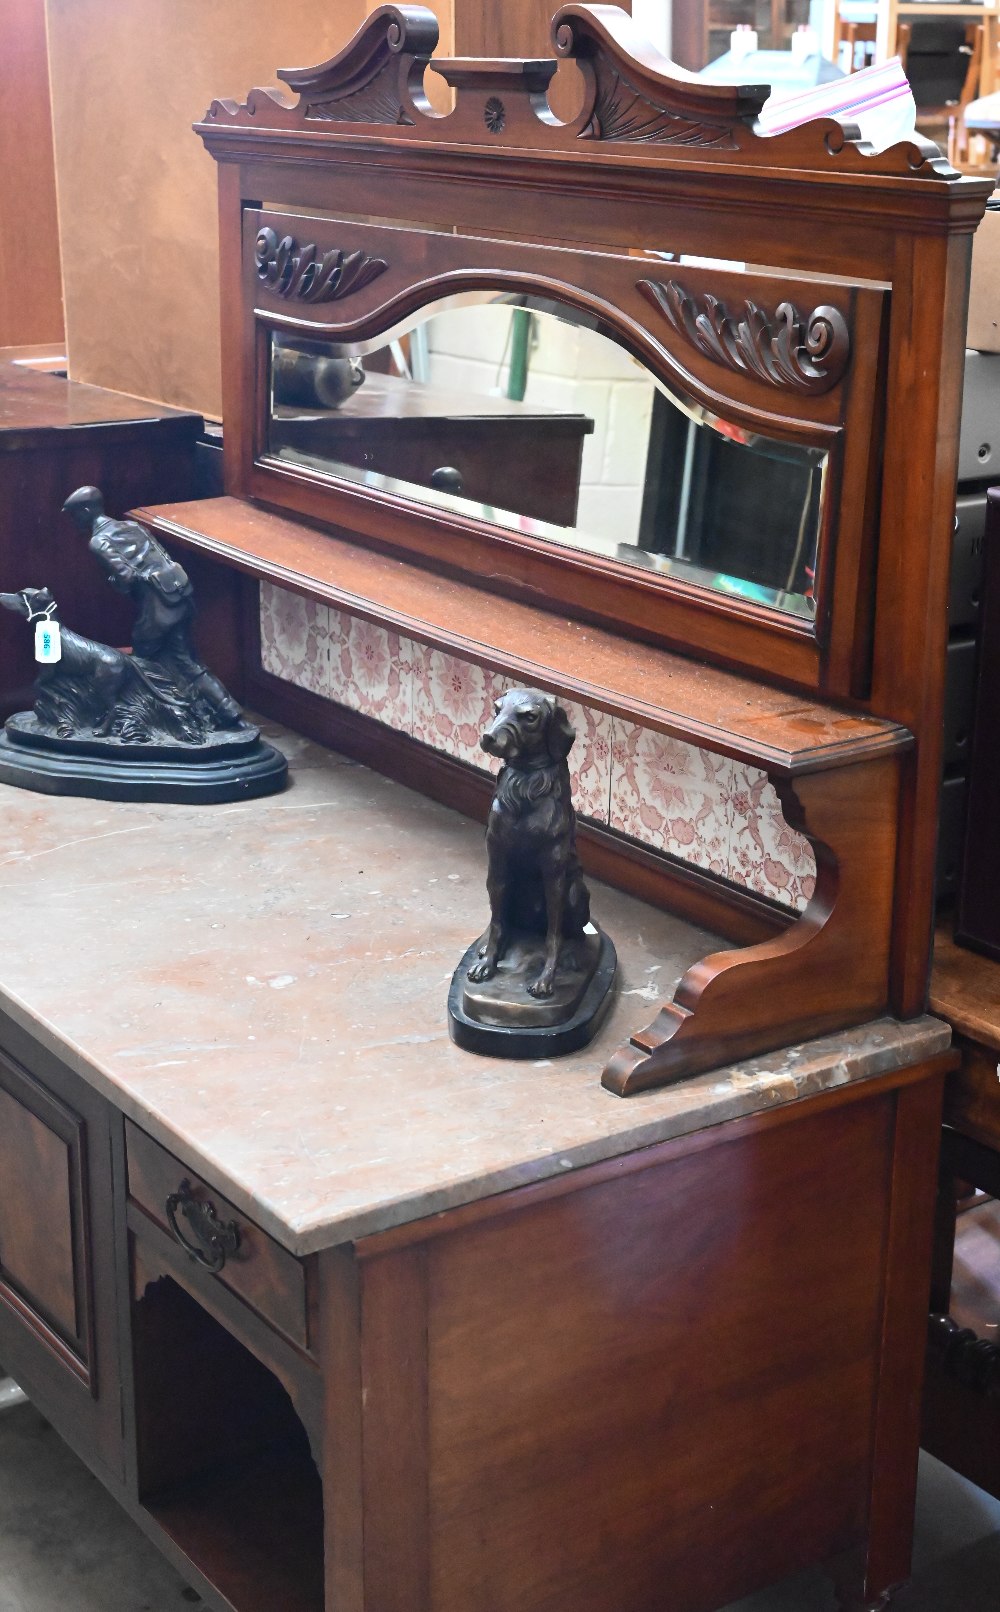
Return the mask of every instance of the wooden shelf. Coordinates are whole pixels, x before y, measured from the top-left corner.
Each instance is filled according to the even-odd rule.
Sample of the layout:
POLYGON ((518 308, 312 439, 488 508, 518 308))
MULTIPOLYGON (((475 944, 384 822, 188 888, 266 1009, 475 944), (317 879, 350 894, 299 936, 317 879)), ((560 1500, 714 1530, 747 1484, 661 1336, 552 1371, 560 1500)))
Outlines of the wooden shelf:
POLYGON ((306 1451, 274 1448, 253 1459, 245 1459, 146 1502, 145 1510, 225 1598, 243 1612, 323 1612, 323 1505, 320 1479, 306 1451))
MULTIPOLYGON (((930 991, 930 1010, 947 1020, 956 1032, 1000 1054, 1000 964, 954 942, 948 926, 941 926, 936 935, 930 991)), ((1000 1108, 1000 1086, 997 1086, 997 1101, 1000 1108)))
POLYGON ((879 758, 910 746, 911 734, 898 724, 850 713, 676 655, 431 572, 235 498, 221 498, 135 510, 169 545, 198 549, 259 578, 266 579, 527 684, 549 689, 642 725, 786 777, 829 770, 879 758))
POLYGON ((991 17, 998 14, 998 8, 980 4, 922 3, 922 0, 914 0, 914 3, 899 4, 896 8, 896 16, 945 18, 950 17, 958 18, 991 17))

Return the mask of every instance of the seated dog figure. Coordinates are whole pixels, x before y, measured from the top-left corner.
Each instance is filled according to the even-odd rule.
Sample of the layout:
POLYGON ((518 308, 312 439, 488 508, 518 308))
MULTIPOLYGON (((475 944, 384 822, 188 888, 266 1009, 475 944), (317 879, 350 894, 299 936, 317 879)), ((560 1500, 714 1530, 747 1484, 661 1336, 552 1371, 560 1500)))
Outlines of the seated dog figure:
POLYGON ((552 996, 557 965, 575 966, 575 958, 564 944, 580 938, 590 918, 590 900, 575 845, 575 824, 567 757, 576 737, 565 711, 553 696, 519 688, 507 692, 497 701, 495 718, 480 738, 482 748, 502 761, 487 827, 488 877, 491 923, 477 960, 467 972, 471 982, 492 979, 514 932, 546 936, 543 971, 527 988, 536 999, 552 996))

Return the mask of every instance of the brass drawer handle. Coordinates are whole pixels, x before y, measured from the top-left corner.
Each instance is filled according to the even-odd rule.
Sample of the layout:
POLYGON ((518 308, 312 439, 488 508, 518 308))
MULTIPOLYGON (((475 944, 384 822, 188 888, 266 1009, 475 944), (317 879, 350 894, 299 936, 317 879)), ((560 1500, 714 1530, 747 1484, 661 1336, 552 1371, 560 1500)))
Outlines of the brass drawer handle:
POLYGON ((177 1192, 167 1196, 165 1208, 167 1219, 176 1240, 191 1258, 213 1272, 219 1272, 224 1268, 227 1258, 236 1254, 240 1247, 240 1230, 235 1220, 224 1225, 218 1218, 213 1203, 195 1198, 189 1179, 185 1179, 177 1192), (196 1241, 189 1241, 178 1224, 177 1215, 178 1209, 189 1223, 196 1241))

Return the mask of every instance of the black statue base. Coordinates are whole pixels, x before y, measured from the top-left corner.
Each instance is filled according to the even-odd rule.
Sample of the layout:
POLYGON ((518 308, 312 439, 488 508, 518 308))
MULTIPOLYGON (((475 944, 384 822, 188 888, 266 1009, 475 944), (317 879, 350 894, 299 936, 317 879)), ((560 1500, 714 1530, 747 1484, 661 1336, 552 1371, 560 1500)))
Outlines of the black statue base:
POLYGON ((120 801, 179 803, 218 803, 261 797, 284 789, 288 771, 286 758, 250 727, 217 732, 200 744, 171 743, 133 744, 116 737, 61 738, 45 731, 31 712, 21 712, 9 718, 0 737, 0 782, 42 793, 120 801))
POLYGON ((527 1059, 560 1055, 582 1048, 596 1036, 612 1000, 618 960, 612 940, 602 931, 595 929, 580 942, 566 943, 576 954, 576 967, 559 967, 552 996, 535 999, 527 987, 541 973, 545 952, 545 938, 534 934, 514 936, 492 979, 473 983, 468 978, 468 969, 479 960, 482 936, 468 948, 454 973, 448 999, 449 1032, 453 1041, 463 1049, 490 1056, 527 1059))

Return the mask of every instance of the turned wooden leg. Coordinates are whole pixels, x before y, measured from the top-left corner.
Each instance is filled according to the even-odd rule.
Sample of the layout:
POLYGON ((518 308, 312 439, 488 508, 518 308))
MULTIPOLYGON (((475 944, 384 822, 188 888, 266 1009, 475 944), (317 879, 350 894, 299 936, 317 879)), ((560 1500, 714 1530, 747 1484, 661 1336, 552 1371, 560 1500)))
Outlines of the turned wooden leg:
POLYGON ((622 1097, 878 1016, 887 1010, 899 770, 896 755, 862 765, 775 782, 788 824, 806 834, 817 854, 816 892, 800 918, 779 936, 759 945, 717 953, 694 965, 680 982, 672 1000, 662 1006, 655 1020, 615 1054, 603 1073, 603 1084, 622 1097))

